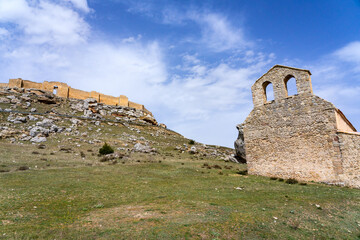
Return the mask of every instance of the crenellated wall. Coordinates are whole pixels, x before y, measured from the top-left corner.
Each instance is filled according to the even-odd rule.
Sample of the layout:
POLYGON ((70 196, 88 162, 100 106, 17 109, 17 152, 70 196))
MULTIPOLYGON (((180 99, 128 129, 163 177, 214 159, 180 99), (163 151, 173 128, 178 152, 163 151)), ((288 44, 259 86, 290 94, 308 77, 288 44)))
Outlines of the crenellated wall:
POLYGON ((152 115, 152 113, 145 108, 144 105, 136 103, 129 101, 125 95, 121 95, 118 97, 107 95, 94 91, 88 92, 78 89, 72 88, 65 83, 59 82, 50 82, 46 81, 42 83, 33 82, 28 80, 24 80, 20 78, 16 79, 10 79, 8 84, 4 83, 0 83, 0 87, 7 87, 14 88, 12 87, 23 88, 31 88, 40 89, 46 91, 53 92, 56 96, 66 98, 71 98, 84 100, 88 98, 95 98, 99 103, 103 103, 109 105, 122 106, 129 107, 144 111, 152 115))

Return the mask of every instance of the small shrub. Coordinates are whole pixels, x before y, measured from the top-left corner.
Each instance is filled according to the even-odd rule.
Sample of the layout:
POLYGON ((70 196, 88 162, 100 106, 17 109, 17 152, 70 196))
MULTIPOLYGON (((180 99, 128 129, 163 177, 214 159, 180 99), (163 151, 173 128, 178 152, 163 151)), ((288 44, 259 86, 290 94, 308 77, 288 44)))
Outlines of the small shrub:
POLYGON ((41 153, 38 153, 40 152, 35 151, 34 151, 31 153, 36 155, 41 153))
POLYGON ((82 150, 80 153, 81 158, 85 158, 86 156, 84 152, 82 150))
POLYGON ((99 154, 101 155, 105 155, 109 154, 114 153, 114 149, 109 145, 106 143, 105 143, 102 148, 99 149, 99 154))
POLYGON ((218 169, 222 169, 222 167, 218 165, 214 165, 213 168, 218 169))
POLYGON ((271 177, 270 180, 277 180, 279 178, 273 177, 271 177))
POLYGON ((287 179, 285 182, 288 184, 296 184, 299 182, 295 179, 294 179, 290 178, 292 179, 287 179))
POLYGON ((279 177, 278 181, 283 182, 284 182, 284 179, 280 178, 279 177))
POLYGON ((247 175, 248 173, 248 171, 247 170, 244 170, 236 172, 241 175, 247 175))
POLYGON ((23 171, 27 170, 30 168, 27 166, 20 166, 18 169, 18 170, 23 171))
POLYGON ((46 145, 42 144, 41 144, 36 147, 39 149, 45 149, 46 147, 46 145))
POLYGON ((195 144, 195 141, 191 139, 192 140, 189 140, 188 144, 193 145, 195 144))
POLYGON ((306 185, 308 184, 304 182, 302 182, 298 184, 302 185, 306 185))

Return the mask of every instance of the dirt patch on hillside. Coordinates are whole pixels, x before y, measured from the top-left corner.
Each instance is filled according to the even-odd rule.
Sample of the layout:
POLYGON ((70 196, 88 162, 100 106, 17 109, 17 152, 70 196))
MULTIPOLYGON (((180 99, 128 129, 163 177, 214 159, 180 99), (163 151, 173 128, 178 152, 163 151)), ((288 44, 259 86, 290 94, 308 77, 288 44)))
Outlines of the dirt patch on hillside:
POLYGON ((184 208, 172 208, 168 206, 160 205, 162 206, 150 205, 127 205, 116 207, 96 210, 92 212, 75 224, 77 227, 100 228, 109 228, 118 227, 122 225, 141 223, 136 226, 142 229, 163 223, 182 223, 186 224, 203 222, 208 220, 205 212, 196 209, 184 208))

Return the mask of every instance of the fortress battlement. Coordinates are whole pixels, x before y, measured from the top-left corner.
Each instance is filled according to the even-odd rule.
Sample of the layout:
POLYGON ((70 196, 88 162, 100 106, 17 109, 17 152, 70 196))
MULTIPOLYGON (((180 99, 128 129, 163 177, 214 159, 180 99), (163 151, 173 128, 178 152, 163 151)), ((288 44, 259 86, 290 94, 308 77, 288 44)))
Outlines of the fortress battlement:
POLYGON ((146 112, 151 114, 151 112, 146 109, 144 105, 133 102, 128 100, 129 99, 125 95, 121 95, 118 97, 107 95, 94 91, 88 92, 70 87, 65 83, 52 81, 50 82, 46 81, 42 83, 34 82, 28 80, 24 80, 20 78, 15 79, 9 79, 9 83, 0 83, 0 87, 6 87, 15 88, 13 87, 30 89, 31 88, 38 89, 51 92, 55 94, 56 96, 68 99, 69 98, 84 100, 88 98, 93 98, 97 100, 97 102, 102 103, 108 105, 121 106, 134 108, 138 110, 142 110, 146 112))

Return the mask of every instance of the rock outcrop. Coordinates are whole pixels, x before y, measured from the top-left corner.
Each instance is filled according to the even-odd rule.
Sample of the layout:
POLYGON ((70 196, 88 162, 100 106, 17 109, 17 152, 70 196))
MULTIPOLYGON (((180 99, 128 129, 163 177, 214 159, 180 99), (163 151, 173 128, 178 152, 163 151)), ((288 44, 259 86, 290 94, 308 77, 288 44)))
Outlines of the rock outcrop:
POLYGON ((245 146, 244 137, 243 126, 242 124, 238 124, 236 127, 238 130, 238 137, 236 141, 234 142, 235 152, 236 153, 235 156, 236 160, 240 163, 246 163, 246 159, 245 146))

